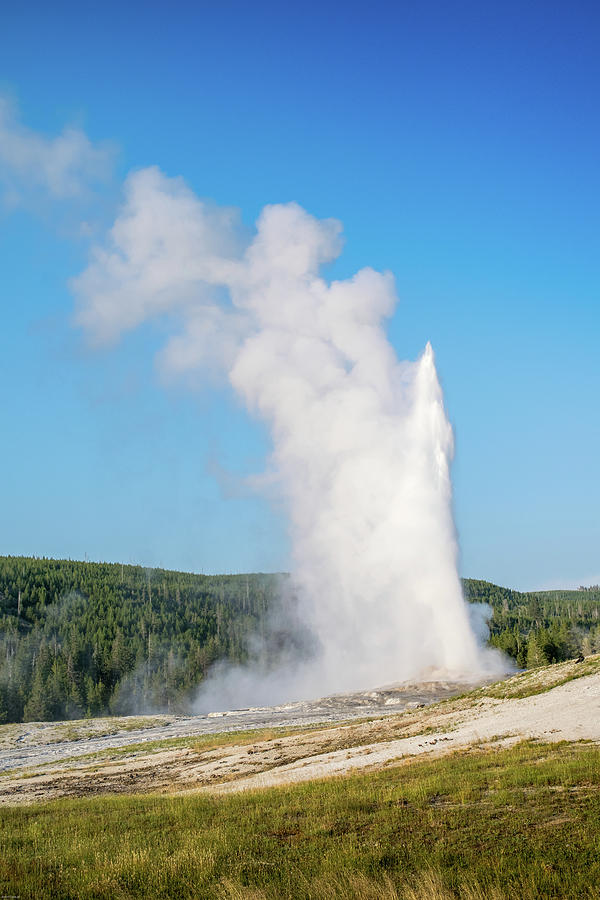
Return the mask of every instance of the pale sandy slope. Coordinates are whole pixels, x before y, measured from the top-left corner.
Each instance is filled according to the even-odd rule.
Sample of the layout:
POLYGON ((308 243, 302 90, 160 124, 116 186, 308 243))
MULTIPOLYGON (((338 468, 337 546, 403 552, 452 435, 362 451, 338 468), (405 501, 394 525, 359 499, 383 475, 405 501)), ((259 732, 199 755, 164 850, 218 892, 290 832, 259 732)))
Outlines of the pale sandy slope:
POLYGON ((580 664, 570 662, 525 673, 457 698, 384 718, 288 733, 272 731, 261 740, 250 735, 210 736, 184 738, 183 743, 109 750, 86 758, 58 760, 54 763, 12 772, 0 778, 0 804, 31 803, 55 797, 110 793, 132 793, 196 791, 223 793, 262 788, 380 768, 409 757, 445 753, 460 749, 483 746, 502 746, 529 738, 547 742, 588 740, 600 743, 600 656, 595 656, 580 664))
POLYGON ((317 755, 211 788, 221 793, 266 787, 344 774, 363 769, 379 768, 407 756, 453 751, 461 748, 485 745, 505 746, 527 738, 541 739, 546 742, 590 740, 600 742, 600 674, 569 682, 544 693, 521 699, 486 699, 478 706, 452 716, 440 729, 426 735, 420 734, 396 740, 374 743, 317 755))

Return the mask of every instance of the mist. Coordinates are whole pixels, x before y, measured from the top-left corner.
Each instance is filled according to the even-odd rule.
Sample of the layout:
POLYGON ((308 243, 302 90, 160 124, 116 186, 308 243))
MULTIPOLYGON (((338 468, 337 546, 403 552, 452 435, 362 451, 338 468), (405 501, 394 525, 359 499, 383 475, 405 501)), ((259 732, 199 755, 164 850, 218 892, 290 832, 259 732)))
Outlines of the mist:
POLYGON ((218 667, 208 682, 214 696, 228 706, 273 702, 431 677, 476 679, 502 667, 497 658, 478 638, 462 595, 450 476, 453 441, 430 343, 416 361, 399 360, 385 333, 385 322, 394 312, 397 302, 393 275, 364 268, 347 280, 327 281, 321 270, 342 252, 341 224, 334 219, 318 220, 294 203, 265 206, 252 233, 241 227, 237 212, 203 203, 180 179, 169 179, 154 167, 129 175, 122 209, 104 242, 93 249, 89 266, 72 284, 77 300, 77 321, 94 344, 108 344, 147 320, 169 317, 177 329, 158 356, 157 365, 165 375, 222 372, 251 415, 268 424, 273 445, 266 472, 254 484, 264 484, 286 511, 292 550, 291 589, 297 599, 298 621, 311 637, 305 653, 264 666, 257 650, 254 665, 242 671, 218 667))

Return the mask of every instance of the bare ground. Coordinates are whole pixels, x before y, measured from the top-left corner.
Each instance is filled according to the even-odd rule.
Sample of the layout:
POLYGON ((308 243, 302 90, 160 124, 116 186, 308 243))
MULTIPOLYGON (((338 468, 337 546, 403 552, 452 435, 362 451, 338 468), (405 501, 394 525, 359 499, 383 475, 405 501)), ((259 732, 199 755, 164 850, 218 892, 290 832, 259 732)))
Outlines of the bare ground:
POLYGON ((164 718, 160 725, 153 716, 146 720, 96 721, 84 723, 59 723, 0 727, 0 747, 6 755, 28 738, 27 767, 10 771, 0 778, 0 804, 32 803, 57 797, 109 793, 174 793, 185 791, 220 793, 260 788, 381 768, 412 757, 482 747, 504 746, 529 738, 546 742, 587 740, 600 743, 600 657, 590 657, 582 664, 570 662, 518 675, 499 683, 429 706, 371 720, 294 731, 270 729, 262 740, 251 734, 191 735, 127 747, 131 735, 147 728, 160 737, 174 720, 164 718), (74 757, 65 736, 71 733, 73 742, 91 743, 92 752, 74 757), (87 729, 96 734, 110 734, 112 747, 96 750, 87 729), (48 748, 60 756, 48 763, 48 748))

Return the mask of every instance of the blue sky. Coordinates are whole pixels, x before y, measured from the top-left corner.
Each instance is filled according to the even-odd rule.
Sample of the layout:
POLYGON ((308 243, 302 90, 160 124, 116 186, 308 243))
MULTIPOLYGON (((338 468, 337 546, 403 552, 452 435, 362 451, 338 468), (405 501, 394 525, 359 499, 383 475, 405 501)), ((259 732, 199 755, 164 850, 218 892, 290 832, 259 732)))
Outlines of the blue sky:
POLYGON ((24 3, 3 13, 0 34, 0 94, 12 100, 23 127, 52 138, 70 124, 83 130, 94 146, 110 141, 115 156, 112 174, 75 203, 31 194, 0 211, 2 329, 0 343, 3 473, 0 553, 115 560, 209 572, 286 569, 288 548, 283 517, 241 486, 241 476, 262 468, 269 438, 226 388, 210 385, 199 391, 162 383, 152 361, 161 341, 155 330, 143 329, 109 350, 90 352, 75 327, 69 281, 86 267, 89 247, 79 222, 99 228, 113 219, 123 179, 133 169, 157 164, 169 176, 181 175, 200 196, 238 207, 249 226, 265 203, 295 200, 316 216, 333 216, 344 222, 345 251, 331 273, 345 276, 366 265, 395 272, 400 302, 388 333, 400 358, 415 358, 431 339, 456 439, 454 485, 463 574, 525 589, 600 581, 599 368, 600 319, 598 53, 600 14, 593 3, 317 4, 225 3, 96 5, 24 3))

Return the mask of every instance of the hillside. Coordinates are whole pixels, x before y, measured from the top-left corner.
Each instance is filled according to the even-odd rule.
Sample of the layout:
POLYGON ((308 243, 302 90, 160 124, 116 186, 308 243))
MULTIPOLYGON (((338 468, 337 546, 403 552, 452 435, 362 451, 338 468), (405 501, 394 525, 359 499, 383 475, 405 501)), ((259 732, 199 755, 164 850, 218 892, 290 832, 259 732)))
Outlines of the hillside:
MULTIPOLYGON (((17 557, 0 557, 0 722, 72 719, 87 716, 144 712, 186 712, 195 689, 215 659, 226 659, 243 663, 255 652, 274 661, 281 650, 304 640, 294 613, 294 600, 282 587, 286 576, 263 574, 209 576, 133 566, 17 557), (277 629, 271 627, 276 609, 277 629)), ((523 594, 482 581, 464 580, 465 597, 472 602, 486 602, 493 608, 489 641, 509 653, 521 667, 540 665, 600 649, 600 589, 523 594)))
POLYGON ((0 721, 54 720, 106 713, 126 714, 140 709, 168 711, 185 708, 186 698, 214 661, 223 657, 243 663, 248 657, 248 635, 259 633, 268 611, 276 601, 278 575, 208 576, 132 566, 0 556, 0 721))
POLYGON ((600 651, 600 586, 570 590, 558 590, 522 593, 481 580, 463 579, 463 586, 466 599, 475 603, 487 603, 494 611, 489 623, 490 633, 489 643, 499 648, 512 657, 520 668, 529 668, 563 660, 580 653, 586 655, 600 651))

